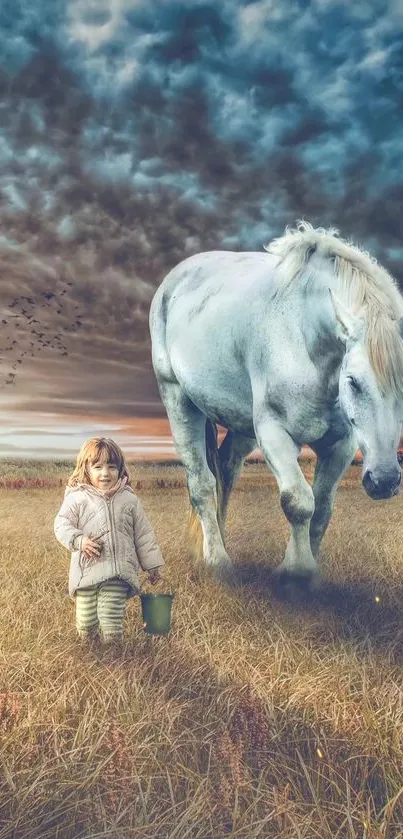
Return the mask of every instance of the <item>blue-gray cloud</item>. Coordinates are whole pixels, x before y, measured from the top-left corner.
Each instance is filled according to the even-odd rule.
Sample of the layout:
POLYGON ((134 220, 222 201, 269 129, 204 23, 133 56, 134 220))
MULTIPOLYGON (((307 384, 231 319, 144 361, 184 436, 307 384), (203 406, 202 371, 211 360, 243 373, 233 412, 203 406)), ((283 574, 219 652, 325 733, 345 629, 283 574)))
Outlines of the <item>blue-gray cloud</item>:
MULTIPOLYGON (((16 0, 0 10, 0 207, 3 235, 23 249, 22 259, 38 256, 57 271, 62 262, 74 278, 73 296, 84 308, 92 343, 80 345, 87 356, 109 352, 96 336, 96 319, 107 317, 114 348, 108 350, 118 357, 120 336, 137 335, 126 358, 144 369, 141 398, 146 400, 149 370, 146 316, 153 289, 176 261, 199 250, 216 248, 257 249, 302 215, 319 225, 333 225, 369 249, 403 282, 401 205, 403 196, 401 115, 403 102, 403 12, 400 0, 370 0, 354 4, 343 0, 222 0, 221 4, 201 0, 16 0)), ((41 286, 41 270, 33 272, 41 286)))

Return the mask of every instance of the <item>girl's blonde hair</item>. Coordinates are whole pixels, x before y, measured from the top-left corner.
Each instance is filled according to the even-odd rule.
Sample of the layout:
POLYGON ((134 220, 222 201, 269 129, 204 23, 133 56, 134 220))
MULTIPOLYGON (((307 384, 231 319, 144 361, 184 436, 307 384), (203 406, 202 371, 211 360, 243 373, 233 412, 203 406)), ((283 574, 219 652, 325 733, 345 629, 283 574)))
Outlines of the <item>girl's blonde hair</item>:
POLYGON ((118 478, 127 477, 127 485, 130 485, 130 477, 123 453, 118 444, 111 439, 102 437, 95 437, 86 441, 82 446, 78 454, 75 468, 67 482, 67 486, 76 486, 81 483, 91 483, 90 477, 87 467, 93 465, 98 462, 107 462, 114 463, 118 469, 118 478))

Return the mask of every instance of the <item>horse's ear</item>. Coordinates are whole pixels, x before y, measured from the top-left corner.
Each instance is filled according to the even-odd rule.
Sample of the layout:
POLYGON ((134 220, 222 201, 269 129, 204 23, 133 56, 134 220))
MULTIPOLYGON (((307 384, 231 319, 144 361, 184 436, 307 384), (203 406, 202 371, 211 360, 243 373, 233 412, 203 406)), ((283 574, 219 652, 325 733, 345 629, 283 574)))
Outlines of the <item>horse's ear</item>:
POLYGON ((399 322, 398 326, 399 328, 399 332, 402 339, 403 337, 403 318, 402 316, 399 320, 399 322))
POLYGON ((341 301, 329 287, 330 295, 336 317, 336 323, 337 337, 345 343, 351 338, 357 336, 364 321, 359 317, 350 313, 341 301))

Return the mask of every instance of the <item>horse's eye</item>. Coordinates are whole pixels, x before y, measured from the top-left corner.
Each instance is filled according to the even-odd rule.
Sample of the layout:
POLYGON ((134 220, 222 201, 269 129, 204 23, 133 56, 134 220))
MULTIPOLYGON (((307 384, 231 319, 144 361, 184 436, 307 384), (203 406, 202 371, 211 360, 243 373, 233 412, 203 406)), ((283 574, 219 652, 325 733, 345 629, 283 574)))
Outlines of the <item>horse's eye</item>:
POLYGON ((358 381, 353 377, 348 375, 347 379, 352 389, 358 393, 362 393, 362 389, 358 381))

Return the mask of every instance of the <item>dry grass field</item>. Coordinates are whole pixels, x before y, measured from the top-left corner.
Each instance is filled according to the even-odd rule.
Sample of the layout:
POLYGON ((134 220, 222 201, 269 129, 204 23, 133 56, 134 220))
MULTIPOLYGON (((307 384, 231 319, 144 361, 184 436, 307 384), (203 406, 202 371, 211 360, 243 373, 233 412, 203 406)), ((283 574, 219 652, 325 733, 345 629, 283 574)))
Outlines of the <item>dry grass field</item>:
MULTIPOLYGON (((270 572, 283 556, 288 530, 273 483, 264 465, 247 465, 230 504, 227 546, 240 575, 236 587, 224 587, 188 563, 184 534, 188 506, 183 468, 131 465, 132 481, 153 525, 166 560, 166 589, 175 591, 172 632, 166 637, 149 637, 143 632, 138 599, 129 602, 125 643, 121 652, 103 649, 99 643, 81 647, 74 635, 74 607, 67 594, 68 554, 53 537, 53 520, 61 502, 69 464, 23 463, 4 460, 0 463, 1 550, 0 631, 0 839, 220 839, 227 836, 249 839, 400 839, 403 835, 403 620, 402 495, 387 502, 372 502, 361 489, 359 468, 351 467, 338 492, 335 512, 323 545, 323 588, 319 593, 291 602, 275 595, 270 572)), ((303 466, 311 476, 312 463, 303 466)))

